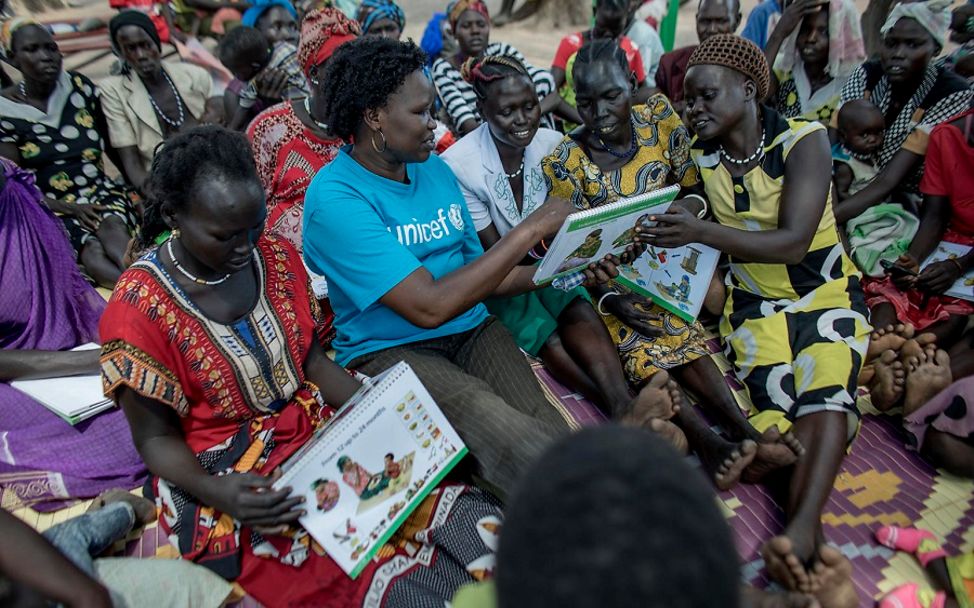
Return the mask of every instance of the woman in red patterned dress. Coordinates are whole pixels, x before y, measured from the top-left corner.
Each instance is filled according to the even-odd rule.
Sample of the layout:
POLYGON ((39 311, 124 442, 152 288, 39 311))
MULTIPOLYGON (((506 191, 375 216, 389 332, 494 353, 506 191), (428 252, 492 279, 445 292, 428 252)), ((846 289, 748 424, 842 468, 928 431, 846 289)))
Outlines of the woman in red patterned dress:
POLYGON ((459 586, 473 580, 466 566, 492 562, 492 551, 475 529, 500 523, 497 501, 480 490, 454 485, 440 486, 355 580, 349 579, 296 522, 310 506, 290 488, 271 490, 278 466, 303 446, 335 410, 325 403, 343 404, 360 384, 327 357, 319 340, 320 318, 300 257, 285 240, 262 234, 266 217, 264 198, 246 139, 219 127, 200 127, 175 137, 164 146, 153 163, 142 235, 159 234, 163 222, 174 235, 144 256, 122 275, 100 325, 103 347, 101 362, 106 394, 112 396, 128 418, 136 447, 152 474, 163 527, 182 555, 237 583, 264 605, 442 607, 459 586))

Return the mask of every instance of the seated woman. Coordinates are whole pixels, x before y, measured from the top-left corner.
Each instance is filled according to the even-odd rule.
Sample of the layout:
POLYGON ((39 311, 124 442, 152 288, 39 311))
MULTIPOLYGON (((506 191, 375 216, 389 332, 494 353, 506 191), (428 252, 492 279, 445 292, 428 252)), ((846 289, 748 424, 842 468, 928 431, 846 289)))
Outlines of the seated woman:
MULTIPOLYGON (((561 198, 547 201, 484 253, 455 178, 446 163, 432 154, 435 123, 430 115, 435 93, 423 69, 424 54, 417 46, 378 37, 363 37, 340 46, 328 63, 322 87, 329 126, 338 137, 354 142, 317 174, 307 192, 304 219, 304 256, 312 270, 325 275, 336 316, 336 361, 372 376, 403 360, 410 364, 468 446, 478 465, 478 475, 501 491, 508 490, 521 469, 569 427, 548 401, 529 365, 502 324, 489 316, 481 301, 492 295, 514 295, 533 288, 534 266, 516 266, 541 239, 555 233, 573 208, 561 198)), ((667 411, 672 407, 668 393, 657 389, 627 415, 627 420, 639 424, 658 408, 667 411)), ((586 279, 605 281, 616 274, 615 263, 590 264, 586 279)))
MULTIPOLYGON (((689 155, 690 135, 663 95, 654 95, 646 106, 633 106, 631 93, 634 85, 625 53, 610 39, 598 39, 582 48, 578 53, 573 74, 582 126, 569 134, 541 164, 551 195, 570 199, 576 208, 590 208, 674 184, 683 186, 683 194, 693 193, 700 179, 689 155)), ((619 286, 599 285, 590 290, 622 360, 626 378, 632 386, 642 386, 659 371, 665 370, 718 416, 730 440, 723 441, 698 420, 688 408, 680 411, 676 420, 720 487, 734 485, 744 468, 747 480, 754 481, 775 467, 793 463, 801 449, 790 437, 768 427, 764 436, 748 424, 705 345, 703 327, 697 322, 689 324, 638 294, 628 293, 619 286), (735 464, 732 471, 720 471, 721 463, 729 458, 735 464), (757 456, 751 444, 741 453, 740 447, 757 441, 757 456)))
POLYGON ((143 479, 145 467, 132 444, 123 415, 117 411, 105 412, 74 428, 34 399, 8 385, 11 381, 98 373, 98 350, 74 351, 68 350, 98 340, 97 323, 106 303, 80 274, 60 221, 45 207, 32 175, 0 158, 0 328, 0 423, 4 436, 4 448, 0 453, 0 485, 4 492, 4 505, 10 505, 8 493, 39 512, 59 509, 74 500, 91 498, 114 487, 136 488, 143 479))
MULTIPOLYGON (((856 434, 859 412, 856 406, 857 375, 867 351, 869 325, 858 273, 838 240, 830 204, 830 152, 826 129, 819 123, 784 118, 758 102, 766 96, 770 75, 764 55, 755 44, 733 35, 717 35, 702 43, 691 57, 685 83, 688 122, 699 138, 690 150, 699 170, 716 222, 703 221, 683 206, 654 217, 660 225, 647 229, 653 242, 664 247, 696 242, 712 246, 730 256, 729 292, 719 328, 738 378, 746 385, 756 413, 750 420, 760 430, 773 423, 792 429, 807 451, 787 474, 786 526, 782 534, 768 541, 762 551, 772 577, 789 589, 807 591, 818 577, 819 550, 824 541, 820 518, 849 441, 856 434)), ((858 606, 855 589, 847 588, 848 602, 835 605, 858 606)))
POLYGON ((81 265, 90 278, 99 285, 111 288, 124 269, 123 258, 138 216, 136 206, 124 188, 115 184, 104 172, 102 156, 107 147, 105 120, 94 84, 81 74, 63 71, 61 53, 50 33, 38 23, 24 18, 4 25, 2 43, 10 63, 22 73, 23 81, 0 92, 0 155, 35 173, 39 187, 45 196, 44 203, 61 217, 81 265))
POLYGON ((404 10, 391 0, 363 0, 358 10, 356 18, 361 26, 363 35, 370 35, 381 36, 397 40, 401 37, 406 22, 404 10))
MULTIPOLYGON (((549 198, 540 162, 563 138, 557 131, 540 128, 540 109, 530 77, 522 65, 507 57, 487 56, 479 60, 469 59, 463 70, 478 96, 478 110, 486 121, 441 156, 456 176, 482 245, 487 251, 549 198)), ((582 286, 565 293, 551 286, 508 298, 491 298, 485 301, 488 312, 497 317, 513 335, 518 346, 532 356, 539 356, 555 377, 594 402, 611 417, 628 407, 631 397, 615 346, 595 312, 582 286)))
POLYGON ((162 62, 161 45, 157 31, 148 16, 138 11, 122 11, 110 20, 109 29, 113 49, 123 63, 122 74, 105 78, 99 85, 100 95, 108 125, 111 144, 119 153, 122 170, 129 182, 142 190, 157 146, 169 137, 203 123, 222 121, 221 101, 209 73, 201 67, 185 63, 162 62))
MULTIPOLYGON (((974 253, 934 263, 920 271, 920 265, 936 248, 941 241, 974 247, 974 181, 970 169, 974 164, 974 108, 957 117, 934 128, 930 135, 924 173, 920 186, 923 198, 919 228, 906 253, 897 260, 897 265, 908 271, 865 283, 865 291, 873 325, 879 328, 891 328, 898 324, 911 324, 916 330, 934 333, 938 345, 957 357, 952 377, 959 378, 970 373, 956 366, 963 366, 965 358, 960 356, 970 349, 966 341, 959 339, 974 311, 974 302, 944 295, 945 291, 974 265, 974 253)), ((892 392, 880 403, 874 398, 874 404, 883 409, 892 408, 903 394, 902 389, 888 384, 884 389, 892 392)))
POLYGON ((879 59, 865 62, 851 76, 842 91, 841 102, 865 98, 880 108, 886 118, 886 135, 874 163, 880 170, 873 182, 835 207, 836 220, 842 227, 874 206, 886 202, 894 193, 919 198, 919 184, 931 129, 967 108, 972 97, 972 91, 965 80, 932 62, 945 44, 948 20, 947 4, 940 0, 896 4, 882 28, 883 42, 879 59))
POLYGON ((565 36, 560 42, 551 67, 551 73, 554 78, 556 89, 563 100, 563 106, 560 113, 572 124, 582 123, 576 108, 575 88, 572 77, 573 67, 578 51, 585 45, 594 40, 605 39, 615 42, 625 52, 630 70, 635 78, 636 85, 633 93, 638 102, 644 103, 653 91, 646 83, 655 81, 655 71, 650 79, 647 74, 648 66, 644 63, 640 50, 624 33, 631 20, 631 2, 627 0, 593 0, 593 25, 591 29, 565 36))
POLYGON ((784 118, 798 118, 830 124, 831 117, 839 103, 841 92, 850 75, 866 58, 859 13, 853 0, 797 0, 786 7, 770 36, 764 51, 769 64, 773 67, 768 103, 784 118))
MULTIPOLYGON (((288 0, 261 0, 254 3, 243 15, 242 25, 257 29, 272 46, 283 41, 297 46, 299 42, 298 14, 292 3, 288 0)), ((227 86, 223 95, 223 111, 225 117, 232 117, 239 104, 240 95, 246 87, 247 83, 234 77, 227 86)), ((252 110, 253 114, 258 114, 269 106, 259 97, 255 102, 252 110)))
MULTIPOLYGON (((470 84, 463 79, 460 70, 467 58, 479 58, 489 55, 500 55, 512 57, 525 66, 532 78, 544 115, 558 106, 560 102, 552 75, 546 70, 531 66, 517 49, 506 43, 489 43, 490 21, 488 10, 483 0, 454 0, 446 9, 452 32, 459 46, 459 53, 446 59, 437 57, 432 63, 432 74, 438 96, 452 124, 452 128, 459 138, 465 135, 481 124, 482 118, 476 108, 476 96, 470 84)), ((545 117, 544 126, 552 126, 550 118, 545 117)))
MULTIPOLYGON (((344 142, 330 132, 324 120, 322 83, 325 63, 338 46, 357 37, 358 25, 335 7, 313 10, 302 22, 301 43, 298 50, 298 58, 311 85, 311 95, 305 99, 288 101, 272 107, 258 115, 247 129, 259 175, 265 192, 268 212, 266 223, 270 233, 286 240, 299 251, 303 252, 302 223, 306 190, 317 172, 335 158, 344 142)), ((316 295, 325 309, 323 313, 326 330, 331 335, 334 316, 327 301, 327 288, 322 277, 312 277, 316 295)))
POLYGON ((474 528, 478 518, 500 515, 495 500, 477 489, 458 488, 458 500, 449 504, 433 499, 423 523, 437 522, 408 541, 420 548, 418 556, 390 545, 353 581, 329 557, 308 549, 309 537, 296 521, 310 506, 288 488, 271 490, 276 468, 305 444, 335 410, 328 404, 343 404, 358 388, 360 383, 332 362, 317 340, 318 310, 307 288, 307 276, 295 251, 285 241, 262 235, 267 210, 246 138, 218 127, 200 127, 174 137, 160 150, 151 175, 143 235, 156 234, 168 226, 174 235, 127 270, 114 293, 100 326, 104 344, 100 361, 107 391, 126 413, 136 445, 153 475, 157 502, 163 507, 161 524, 183 556, 235 581, 264 605, 361 605, 366 594, 382 606, 442 605, 460 585, 473 579, 456 553, 437 557, 445 546, 470 548, 463 555, 477 558, 491 554, 474 528))

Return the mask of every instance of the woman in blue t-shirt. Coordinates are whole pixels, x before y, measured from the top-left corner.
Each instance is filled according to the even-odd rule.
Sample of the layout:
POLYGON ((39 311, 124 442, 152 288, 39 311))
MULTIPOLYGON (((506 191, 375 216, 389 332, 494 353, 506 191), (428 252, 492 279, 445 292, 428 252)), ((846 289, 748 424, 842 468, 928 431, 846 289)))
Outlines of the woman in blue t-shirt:
MULTIPOLYGON (((338 332, 334 345, 339 363, 373 376, 402 360, 410 363, 478 460, 478 474, 501 490, 508 489, 519 471, 569 426, 548 402, 530 368, 508 332, 488 314, 481 301, 492 295, 513 295, 533 289, 534 267, 517 265, 542 238, 555 233, 573 208, 565 201, 551 198, 484 254, 454 174, 442 160, 432 155, 435 124, 430 114, 435 92, 423 69, 424 53, 413 44, 370 36, 344 44, 331 58, 325 76, 325 103, 330 131, 353 143, 315 177, 307 193, 304 220, 304 253, 311 269, 326 276, 338 332)), ((671 413, 672 402, 665 388, 656 387, 633 402, 626 420, 635 423, 671 413)), ((606 281, 617 273, 612 260, 604 260, 586 270, 588 282, 606 281)))

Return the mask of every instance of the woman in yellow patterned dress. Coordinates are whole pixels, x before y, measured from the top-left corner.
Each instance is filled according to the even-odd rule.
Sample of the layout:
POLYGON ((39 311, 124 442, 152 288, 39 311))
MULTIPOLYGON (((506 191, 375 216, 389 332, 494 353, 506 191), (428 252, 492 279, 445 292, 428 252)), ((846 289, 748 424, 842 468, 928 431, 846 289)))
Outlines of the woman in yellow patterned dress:
MULTIPOLYGON (((675 184, 691 190, 700 181, 690 156, 690 135, 664 95, 651 96, 646 105, 632 106, 631 93, 635 84, 623 52, 613 40, 596 40, 583 47, 577 54, 573 72, 577 104, 583 125, 568 135, 542 163, 551 195, 570 200, 578 208, 589 208, 675 184)), ((776 429, 768 429, 764 436, 748 424, 709 353, 700 323, 687 323, 639 294, 627 293, 618 285, 601 285, 591 290, 599 311, 620 352, 627 378, 632 385, 641 386, 659 370, 666 370, 719 416, 727 439, 713 433, 686 407, 676 420, 720 488, 730 487, 744 474, 745 478, 757 478, 758 471, 793 464, 800 449, 790 436, 781 436, 776 429)))
MULTIPOLYGON (((870 327, 858 273, 838 240, 830 199, 830 148, 824 125, 784 118, 758 102, 768 93, 769 70, 763 54, 753 43, 729 34, 710 38, 691 55, 686 82, 687 120, 699 137, 691 149, 717 222, 705 222, 683 207, 657 216, 658 226, 648 229, 650 242, 667 248, 695 241, 717 248, 729 256, 728 294, 720 329, 739 378, 745 383, 758 413, 750 419, 759 430, 770 424, 791 427, 806 451, 788 475, 785 530, 766 544, 763 551, 771 576, 790 589, 807 592, 820 584, 819 556, 824 540, 820 519, 850 438, 855 434, 859 415, 855 401, 857 376, 866 352, 870 327)), ((843 597, 824 605, 857 606, 855 591, 846 587, 833 590, 843 597)))

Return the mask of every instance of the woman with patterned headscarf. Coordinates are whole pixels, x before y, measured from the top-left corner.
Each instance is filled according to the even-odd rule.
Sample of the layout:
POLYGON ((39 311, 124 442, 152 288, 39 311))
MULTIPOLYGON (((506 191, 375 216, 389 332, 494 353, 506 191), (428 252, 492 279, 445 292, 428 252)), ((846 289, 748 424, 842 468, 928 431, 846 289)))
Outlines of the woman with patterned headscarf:
MULTIPOLYGON (((315 174, 334 159, 345 142, 331 133, 323 118, 321 78, 327 61, 338 47, 360 35, 359 25, 335 8, 324 8, 311 11, 302 22, 298 58, 311 85, 310 97, 282 102, 260 113, 251 123, 247 133, 251 143, 258 174, 265 191, 268 214, 266 222, 267 231, 289 241, 298 251, 302 251, 302 224, 305 192, 315 174)), ((313 284, 327 316, 326 323, 330 334, 333 316, 327 303, 327 291, 323 278, 313 276, 313 284)))
POLYGON ((0 25, 0 39, 7 59, 23 76, 19 83, 0 91, 0 155, 35 173, 38 188, 45 194, 44 203, 60 217, 69 234, 80 264, 94 282, 105 287, 113 287, 125 266, 123 260, 131 234, 138 221, 137 209, 125 190, 105 174, 102 156, 108 149, 108 131, 95 85, 83 75, 63 70, 61 52, 48 30, 34 20, 17 18, 0 25))
POLYGON ((673 247, 695 242, 716 248, 729 256, 728 294, 719 328, 737 377, 746 385, 753 408, 750 423, 759 428, 791 429, 806 450, 793 466, 782 470, 787 483, 784 530, 765 544, 762 552, 772 578, 791 590, 829 594, 817 599, 825 606, 854 608, 860 604, 851 582, 831 588, 822 588, 822 509, 830 493, 849 441, 855 436, 860 415, 856 404, 857 376, 867 352, 869 324, 858 272, 839 241, 831 208, 830 184, 831 162, 828 136, 822 123, 785 118, 760 102, 766 95, 771 75, 763 53, 754 43, 733 35, 717 35, 706 40, 691 55, 685 83, 687 120, 697 137, 690 150, 704 186, 697 209, 671 206, 667 213, 655 217, 659 225, 644 230, 658 247, 673 247), (692 211, 709 208, 715 221, 700 220, 692 211))
POLYGON ((872 161, 880 170, 876 178, 866 187, 848 198, 835 208, 836 218, 840 224, 844 224, 874 206, 884 202, 895 192, 917 198, 930 133, 934 127, 967 109, 973 94, 966 80, 933 62, 945 44, 950 21, 950 0, 928 0, 924 2, 901 3, 895 6, 881 30, 884 42, 879 59, 865 62, 852 75, 842 90, 841 103, 856 99, 868 99, 881 110, 886 119, 886 132, 883 144, 872 161))
POLYGON ((771 91, 767 102, 786 118, 801 118, 828 123, 839 102, 841 90, 851 73, 866 59, 858 11, 853 0, 797 0, 786 8, 768 40, 764 55, 772 66, 771 91))
MULTIPOLYGON (((453 131, 459 136, 463 136, 481 124, 483 120, 477 108, 477 98, 472 86, 462 78, 460 68, 469 57, 478 58, 489 55, 503 55, 515 59, 527 69, 534 83, 543 114, 547 114, 560 104, 560 97, 556 94, 554 79, 549 71, 532 66, 516 48, 506 43, 489 43, 490 19, 487 7, 483 0, 455 0, 447 6, 447 15, 453 34, 459 46, 459 52, 452 57, 438 58, 433 62, 432 73, 438 97, 451 121, 453 131)), ((543 126, 552 127, 551 118, 544 116, 543 126)))
POLYGON ((363 35, 376 35, 398 40, 401 36, 405 25, 405 14, 401 7, 391 0, 363 0, 358 10, 357 19, 361 26, 363 35))

